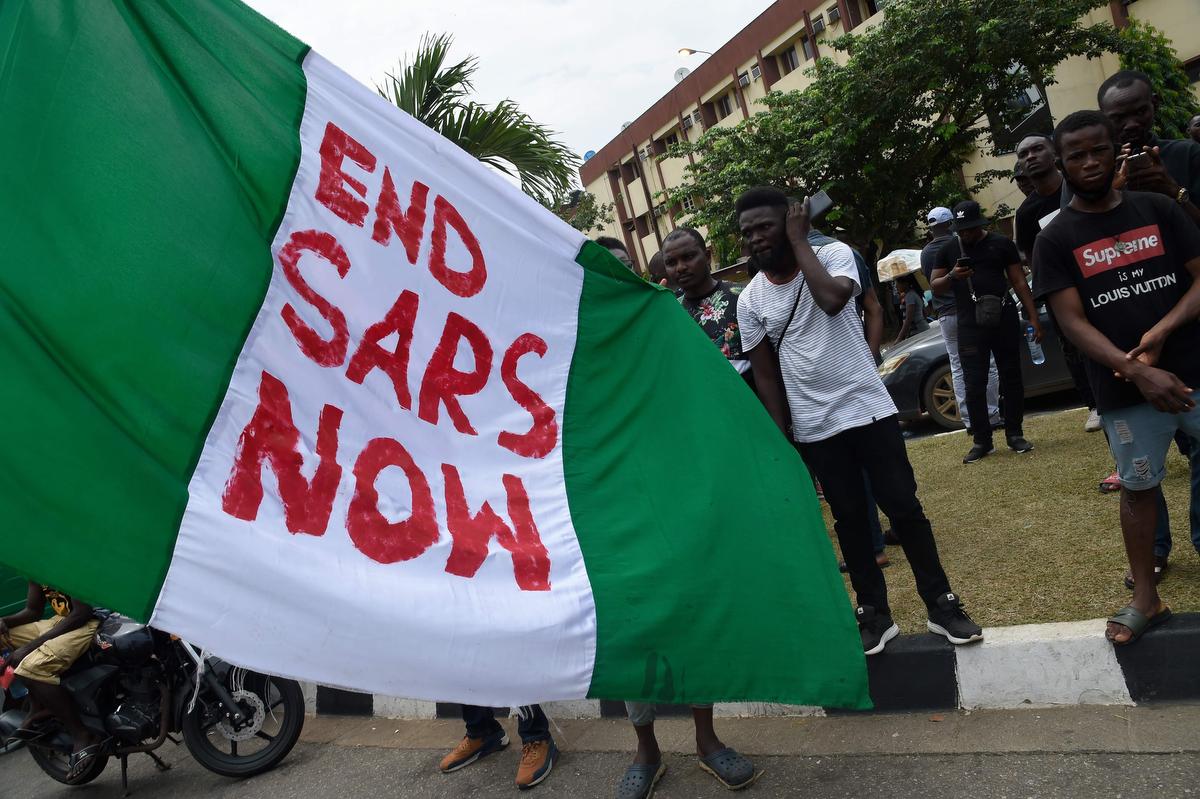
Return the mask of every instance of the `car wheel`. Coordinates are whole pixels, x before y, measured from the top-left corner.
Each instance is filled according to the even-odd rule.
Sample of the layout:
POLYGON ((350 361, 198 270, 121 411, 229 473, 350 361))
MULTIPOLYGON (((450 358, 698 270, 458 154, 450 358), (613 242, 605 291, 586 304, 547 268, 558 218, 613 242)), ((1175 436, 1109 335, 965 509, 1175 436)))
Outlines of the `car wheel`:
POLYGON ((944 363, 932 371, 926 380, 922 392, 922 402, 927 413, 938 425, 948 430, 962 429, 963 426, 954 390, 951 369, 949 363, 944 363))

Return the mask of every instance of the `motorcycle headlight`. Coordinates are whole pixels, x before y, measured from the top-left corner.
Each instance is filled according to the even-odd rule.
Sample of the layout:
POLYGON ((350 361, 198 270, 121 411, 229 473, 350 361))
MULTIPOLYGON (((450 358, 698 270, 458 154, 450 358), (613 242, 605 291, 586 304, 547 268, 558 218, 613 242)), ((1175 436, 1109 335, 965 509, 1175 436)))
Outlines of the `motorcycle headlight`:
POLYGON ((878 372, 881 377, 885 377, 896 371, 900 366, 904 364, 910 355, 906 353, 900 355, 894 356, 885 360, 882 365, 878 368, 878 372))

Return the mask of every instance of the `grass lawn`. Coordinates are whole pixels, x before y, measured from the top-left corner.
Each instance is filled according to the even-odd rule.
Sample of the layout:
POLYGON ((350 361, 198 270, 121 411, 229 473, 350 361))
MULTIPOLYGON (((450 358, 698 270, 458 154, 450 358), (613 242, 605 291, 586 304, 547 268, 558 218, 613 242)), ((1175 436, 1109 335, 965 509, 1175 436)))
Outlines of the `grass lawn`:
MULTIPOLYGON (((983 627, 1087 619, 1110 615, 1129 601, 1130 592, 1121 583, 1127 565, 1119 525, 1118 494, 1100 495, 1096 486, 1113 469, 1103 433, 1083 433, 1086 410, 1074 409, 1027 419, 1024 432, 1037 449, 1021 456, 1005 448, 1001 431, 996 434, 997 451, 970 467, 960 462, 971 444, 963 432, 909 441, 908 453, 916 473, 920 499, 931 520, 941 556, 952 585, 975 620, 983 627)), ((1188 519, 1188 464, 1172 445, 1164 489, 1170 511, 1174 544, 1168 571, 1159 589, 1175 611, 1200 611, 1200 558, 1190 543, 1188 519)), ((904 633, 924 632, 926 615, 901 547, 887 547, 892 566, 885 569, 893 615, 904 633)), ((832 534, 832 521, 826 505, 822 504, 832 534)))

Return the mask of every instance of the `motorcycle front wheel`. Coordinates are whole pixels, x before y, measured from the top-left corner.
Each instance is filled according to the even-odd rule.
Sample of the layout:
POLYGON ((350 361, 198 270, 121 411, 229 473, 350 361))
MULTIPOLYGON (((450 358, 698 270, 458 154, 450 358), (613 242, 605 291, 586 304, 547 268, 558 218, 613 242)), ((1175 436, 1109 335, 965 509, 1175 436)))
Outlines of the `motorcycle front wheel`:
POLYGON ((303 725, 305 706, 302 692, 298 682, 231 668, 222 682, 250 723, 237 730, 228 721, 214 694, 202 687, 194 709, 183 717, 182 731, 185 744, 195 760, 208 770, 227 777, 242 778, 253 776, 272 769, 287 756, 299 738, 303 725))

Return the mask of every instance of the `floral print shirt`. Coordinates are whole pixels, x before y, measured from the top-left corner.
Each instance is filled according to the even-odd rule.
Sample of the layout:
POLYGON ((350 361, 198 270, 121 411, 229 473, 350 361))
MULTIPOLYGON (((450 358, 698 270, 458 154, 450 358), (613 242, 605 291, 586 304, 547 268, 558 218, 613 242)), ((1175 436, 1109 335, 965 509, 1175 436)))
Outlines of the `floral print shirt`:
POLYGON ((734 285, 718 280, 715 288, 709 294, 694 300, 680 294, 679 302, 697 322, 704 331, 740 374, 745 374, 749 369, 749 363, 742 352, 741 341, 737 318, 737 301, 743 287, 734 285))

